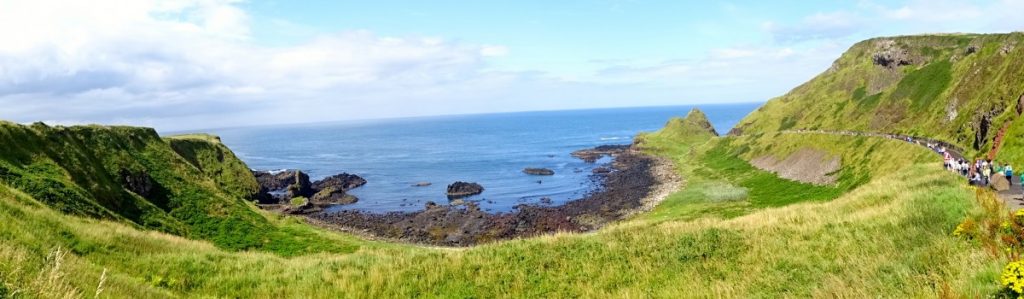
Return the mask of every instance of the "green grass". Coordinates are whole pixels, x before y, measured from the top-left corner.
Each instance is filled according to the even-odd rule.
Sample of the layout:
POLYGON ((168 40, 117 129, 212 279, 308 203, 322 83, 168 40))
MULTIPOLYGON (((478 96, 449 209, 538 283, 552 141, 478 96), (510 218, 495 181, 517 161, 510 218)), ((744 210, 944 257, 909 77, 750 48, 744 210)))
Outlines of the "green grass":
POLYGON ((947 60, 943 60, 930 63, 918 70, 911 72, 903 79, 898 83, 892 94, 891 98, 898 99, 909 99, 911 102, 911 109, 914 111, 919 111, 925 108, 932 107, 943 91, 947 89, 952 78, 951 70, 952 64, 947 60))
MULTIPOLYGON (((727 220, 708 219, 656 221, 636 219, 587 235, 565 234, 505 242, 462 250, 428 248, 361 241, 358 251, 285 257, 259 252, 236 253, 196 241, 159 233, 144 232, 117 222, 90 220, 56 213, 22 194, 0 185, 0 276, 7 289, 30 295, 48 296, 57 289, 81 296, 91 296, 106 268, 105 296, 147 298, 187 296, 242 297, 635 297, 675 297, 684 294, 720 297, 841 296, 864 297, 935 297, 949 289, 955 295, 973 297, 994 293, 1001 261, 994 260, 971 243, 952 238, 949 233, 973 208, 972 192, 959 186, 957 179, 932 166, 914 166, 927 175, 896 173, 828 202, 810 202, 763 210, 727 220), (56 271, 45 255, 58 250, 70 252, 56 271), (44 277, 59 276, 53 283, 44 277)), ((316 232, 324 238, 340 238, 334 233, 316 232)))

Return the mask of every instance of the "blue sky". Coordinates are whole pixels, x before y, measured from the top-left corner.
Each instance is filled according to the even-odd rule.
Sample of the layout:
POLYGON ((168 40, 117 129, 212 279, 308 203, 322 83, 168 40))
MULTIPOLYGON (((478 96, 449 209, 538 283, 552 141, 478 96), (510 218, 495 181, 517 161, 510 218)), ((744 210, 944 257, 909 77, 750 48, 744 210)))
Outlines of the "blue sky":
POLYGON ((833 60, 855 42, 877 36, 946 32, 1006 32, 1024 29, 1024 19, 1014 15, 1024 10, 1024 0, 970 1, 628 1, 278 1, 182 0, 0 1, 0 81, 0 118, 19 122, 44 121, 57 124, 101 123, 155 126, 161 131, 247 125, 467 113, 764 101, 785 92, 826 69, 833 60))

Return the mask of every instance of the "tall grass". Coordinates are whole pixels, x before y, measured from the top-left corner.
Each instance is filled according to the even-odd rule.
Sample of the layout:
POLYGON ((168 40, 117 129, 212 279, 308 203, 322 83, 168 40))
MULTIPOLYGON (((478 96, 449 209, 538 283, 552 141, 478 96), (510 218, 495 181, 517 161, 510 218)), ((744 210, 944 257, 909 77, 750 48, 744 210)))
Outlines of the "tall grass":
MULTIPOLYGON (((63 276, 78 294, 91 294, 107 267, 103 294, 115 297, 158 297, 169 295, 236 297, 603 297, 776 297, 780 296, 901 297, 938 296, 942 294, 971 297, 994 293, 1000 264, 981 247, 951 236, 951 232, 964 217, 977 209, 971 190, 959 186, 957 178, 929 165, 912 168, 926 175, 896 172, 828 202, 809 202, 754 212, 728 220, 710 219, 654 221, 638 218, 589 235, 561 234, 525 240, 508 241, 464 250, 437 249, 369 242, 353 253, 307 255, 288 258, 257 252, 231 253, 202 242, 151 232, 142 232, 118 223, 79 219, 16 203, 13 195, 0 193, 0 199, 11 208, 0 209, 0 221, 31 227, 37 233, 59 235, 58 231, 72 231, 77 243, 102 244, 103 249, 84 252, 68 251, 60 268, 81 278, 63 276)), ((11 227, 0 228, 0 252, 31 252, 29 248, 71 246, 63 238, 37 239, 11 234, 11 227)), ((32 282, 15 286, 25 292, 39 290, 32 282)), ((0 273, 9 273, 14 264, 2 259, 0 273)), ((46 265, 50 258, 22 265, 46 265)), ((22 271, 13 276, 33 275, 22 271)))

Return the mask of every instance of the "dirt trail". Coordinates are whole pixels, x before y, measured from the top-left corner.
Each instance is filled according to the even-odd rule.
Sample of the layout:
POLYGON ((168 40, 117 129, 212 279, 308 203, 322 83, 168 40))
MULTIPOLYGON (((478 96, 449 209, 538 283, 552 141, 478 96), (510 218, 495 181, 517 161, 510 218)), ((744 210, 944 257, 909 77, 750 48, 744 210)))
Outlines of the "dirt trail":
POLYGON ((999 196, 1013 212, 1024 208, 1024 187, 1021 186, 1020 181, 1020 176, 1014 175, 1011 180, 1013 183, 1008 190, 1000 191, 996 192, 999 196))
POLYGON ((990 160, 996 159, 995 158, 1001 148, 1007 130, 1012 122, 1007 122, 997 133, 994 139, 992 148, 989 152, 987 158, 990 160))
MULTIPOLYGON (((965 159, 960 148, 956 146, 946 142, 928 138, 895 134, 876 133, 868 132, 844 131, 806 130, 793 130, 791 131, 783 131, 784 134, 820 134, 850 136, 864 136, 886 138, 906 141, 921 146, 928 148, 929 144, 945 147, 946 149, 954 159, 961 160, 965 159)), ((1003 200, 1008 208, 1013 211, 1024 209, 1024 188, 1020 183, 1020 176, 1015 175, 1011 179, 1012 184, 1008 190, 1000 191, 997 192, 998 196, 1003 200)), ((1006 126, 998 133, 996 142, 993 151, 988 154, 989 159, 993 158, 994 154, 1001 145, 1006 126)), ((929 149, 941 156, 942 155, 933 148, 929 149)))

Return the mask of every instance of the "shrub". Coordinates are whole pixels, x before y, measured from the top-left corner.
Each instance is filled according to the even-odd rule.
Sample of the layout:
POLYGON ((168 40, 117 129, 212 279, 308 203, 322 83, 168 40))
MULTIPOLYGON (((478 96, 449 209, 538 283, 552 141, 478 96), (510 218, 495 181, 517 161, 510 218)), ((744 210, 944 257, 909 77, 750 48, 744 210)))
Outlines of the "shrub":
POLYGON ((955 229, 952 234, 955 237, 959 237, 971 240, 977 239, 981 234, 979 230, 977 222, 972 219, 968 218, 959 224, 955 229))

